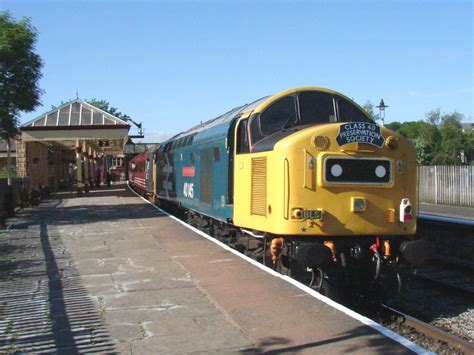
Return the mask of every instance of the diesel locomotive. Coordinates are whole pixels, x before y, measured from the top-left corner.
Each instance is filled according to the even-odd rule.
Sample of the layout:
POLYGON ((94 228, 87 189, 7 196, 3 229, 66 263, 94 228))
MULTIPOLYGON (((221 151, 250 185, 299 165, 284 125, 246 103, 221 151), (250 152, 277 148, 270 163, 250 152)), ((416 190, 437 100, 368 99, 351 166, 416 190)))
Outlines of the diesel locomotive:
POLYGON ((402 284, 402 271, 422 262, 430 255, 430 247, 422 241, 413 239, 416 229, 417 196, 416 181, 416 152, 411 143, 393 131, 375 124, 359 105, 337 91, 316 87, 303 87, 285 91, 233 109, 222 115, 176 135, 156 149, 138 156, 132 161, 130 174, 132 186, 155 202, 182 212, 191 223, 200 226, 219 239, 281 272, 287 273, 325 294, 333 296, 342 290, 355 290, 359 296, 369 293, 386 296, 399 291, 402 284))

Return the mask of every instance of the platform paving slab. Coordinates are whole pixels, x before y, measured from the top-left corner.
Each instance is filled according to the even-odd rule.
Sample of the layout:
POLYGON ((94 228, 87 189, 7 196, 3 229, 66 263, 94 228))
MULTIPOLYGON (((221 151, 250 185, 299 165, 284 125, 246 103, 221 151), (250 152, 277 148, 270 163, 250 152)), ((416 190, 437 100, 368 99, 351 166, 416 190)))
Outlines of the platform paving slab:
POLYGON ((282 280, 274 277, 205 239, 157 211, 121 186, 109 190, 102 189, 78 198, 71 194, 60 194, 43 203, 37 209, 24 211, 10 222, 10 230, 1 233, 2 253, 0 279, 1 291, 0 298, 0 352, 8 350, 74 352, 163 353, 260 353, 264 352, 303 353, 409 353, 408 349, 328 306, 282 280))

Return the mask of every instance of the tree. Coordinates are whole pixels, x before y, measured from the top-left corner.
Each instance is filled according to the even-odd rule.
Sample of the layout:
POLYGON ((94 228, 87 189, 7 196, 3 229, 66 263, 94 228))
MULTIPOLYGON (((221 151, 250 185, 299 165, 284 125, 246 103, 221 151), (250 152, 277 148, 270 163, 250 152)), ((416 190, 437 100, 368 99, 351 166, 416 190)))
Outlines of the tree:
POLYGON ((366 103, 361 106, 366 113, 368 114, 371 119, 375 121, 377 118, 375 113, 374 112, 374 106, 369 99, 366 103))
POLYGON ((17 22, 14 20, 8 12, 0 12, 0 130, 2 138, 6 139, 8 152, 8 183, 11 187, 11 179, 10 140, 17 134, 18 120, 18 114, 22 111, 29 112, 34 110, 40 103, 40 96, 42 92, 37 83, 41 77, 42 60, 39 55, 34 52, 37 38, 37 31, 31 24, 29 19, 24 18, 17 22))
POLYGON ((131 117, 127 115, 120 112, 117 108, 113 107, 111 107, 108 101, 104 100, 98 100, 94 98, 95 99, 87 100, 85 101, 96 107, 113 115, 119 118, 126 120, 130 118, 131 117))
POLYGON ((425 114, 426 120, 428 123, 434 126, 438 126, 441 122, 441 117, 440 108, 437 109, 432 111, 430 111, 425 114))
POLYGON ((458 165, 464 163, 461 157, 462 150, 469 160, 473 158, 474 144, 474 132, 471 131, 463 132, 461 122, 464 116, 456 112, 442 115, 439 109, 427 112, 425 116, 425 121, 406 122, 400 123, 396 121, 385 126, 399 133, 413 142, 417 151, 417 160, 419 164, 426 165, 458 165))
POLYGON ((469 142, 468 135, 462 131, 461 121, 463 116, 456 112, 452 112, 454 113, 443 115, 440 119, 442 123, 439 129, 440 139, 441 137, 439 148, 436 154, 433 158, 433 164, 444 165, 459 165, 462 163, 460 155, 461 151, 468 148, 469 142))
POLYGON ((400 128, 403 125, 400 122, 396 121, 389 123, 385 125, 385 127, 395 132, 399 132, 400 128))
POLYGON ((467 144, 466 148, 465 153, 467 157, 467 162, 471 161, 471 165, 474 165, 474 131, 471 130, 466 133, 466 144, 467 144))

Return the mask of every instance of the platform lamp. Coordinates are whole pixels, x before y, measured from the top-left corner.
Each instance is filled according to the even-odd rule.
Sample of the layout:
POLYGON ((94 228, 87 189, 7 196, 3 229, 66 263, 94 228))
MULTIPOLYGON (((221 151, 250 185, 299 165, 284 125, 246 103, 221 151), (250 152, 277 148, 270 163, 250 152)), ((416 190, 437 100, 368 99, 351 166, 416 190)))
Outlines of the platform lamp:
POLYGON ((384 103, 383 99, 381 99, 379 105, 380 106, 376 106, 379 110, 379 117, 381 121, 381 125, 383 128, 384 124, 385 112, 385 108, 390 107, 384 103))

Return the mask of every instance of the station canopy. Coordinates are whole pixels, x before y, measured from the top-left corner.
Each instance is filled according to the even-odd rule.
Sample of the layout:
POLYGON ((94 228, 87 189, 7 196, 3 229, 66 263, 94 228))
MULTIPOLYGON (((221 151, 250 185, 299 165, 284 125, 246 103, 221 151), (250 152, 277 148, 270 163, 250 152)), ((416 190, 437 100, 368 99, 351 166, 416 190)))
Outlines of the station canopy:
POLYGON ((128 139, 128 134, 130 126, 127 122, 96 107, 78 98, 62 105, 22 125, 20 128, 22 132, 22 140, 25 142, 56 142, 64 147, 73 148, 86 142, 88 146, 93 147, 95 151, 100 152, 106 155, 113 155, 122 154, 125 144, 128 139))

